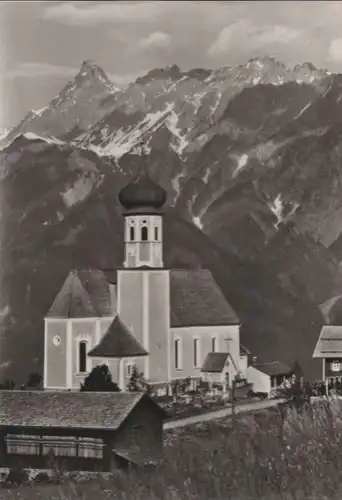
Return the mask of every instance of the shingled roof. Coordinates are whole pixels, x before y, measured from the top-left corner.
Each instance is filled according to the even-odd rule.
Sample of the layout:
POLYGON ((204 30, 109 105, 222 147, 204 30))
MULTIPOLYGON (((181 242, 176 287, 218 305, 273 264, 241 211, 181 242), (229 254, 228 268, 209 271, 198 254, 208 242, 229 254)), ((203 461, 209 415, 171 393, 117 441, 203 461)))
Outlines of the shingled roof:
POLYGON ((109 357, 116 358, 131 357, 144 356, 148 354, 147 352, 136 339, 118 315, 117 315, 100 341, 99 344, 89 351, 88 356, 92 357, 111 358, 109 357))
POLYGON ((196 270, 170 270, 170 303, 171 307, 170 314, 171 327, 200 326, 231 325, 239 324, 239 319, 236 314, 227 301, 222 292, 214 280, 209 270, 203 269, 196 270))
POLYGON ((272 362, 265 363, 259 364, 253 364, 252 366, 258 370, 270 376, 281 376, 292 375, 294 371, 292 368, 285 364, 279 361, 274 361, 272 362))
POLYGON ((70 272, 63 285, 56 297, 46 317, 66 318, 99 317, 114 315, 113 307, 111 303, 109 283, 103 271, 99 270, 90 269, 88 270, 74 270, 70 272))
POLYGON ((19 426, 67 428, 117 429, 143 397, 145 393, 103 392, 59 392, 37 391, 0 391, 0 426, 19 426))
POLYGON ((220 352, 211 352, 207 354, 202 367, 200 371, 207 373, 221 373, 225 365, 227 359, 229 355, 228 353, 220 352))
MULTIPOLYGON (((209 270, 203 269, 191 270, 170 270, 170 327, 234 325, 239 324, 239 319, 213 278, 209 270)), ((111 302, 110 286, 116 281, 116 275, 114 271, 91 270, 74 270, 70 272, 46 317, 65 318, 99 317, 115 315, 114 306, 111 302)))

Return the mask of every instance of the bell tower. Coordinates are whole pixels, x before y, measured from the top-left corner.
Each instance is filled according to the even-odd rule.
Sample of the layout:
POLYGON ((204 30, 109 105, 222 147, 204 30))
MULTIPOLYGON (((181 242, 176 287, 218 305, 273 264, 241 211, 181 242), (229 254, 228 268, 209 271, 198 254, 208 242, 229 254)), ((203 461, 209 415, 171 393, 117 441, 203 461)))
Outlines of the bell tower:
POLYGON ((124 235, 125 253, 124 268, 139 268, 145 266, 153 268, 163 268, 163 215, 162 208, 166 201, 167 195, 165 190, 153 181, 149 176, 146 165, 146 160, 142 143, 141 154, 141 167, 136 177, 119 192, 119 200, 124 209, 123 214, 125 218, 125 228, 124 235))
POLYGON ((154 268, 163 268, 162 241, 162 216, 154 214, 135 214, 135 215, 125 215, 125 256, 124 267, 137 267, 148 266, 154 268))

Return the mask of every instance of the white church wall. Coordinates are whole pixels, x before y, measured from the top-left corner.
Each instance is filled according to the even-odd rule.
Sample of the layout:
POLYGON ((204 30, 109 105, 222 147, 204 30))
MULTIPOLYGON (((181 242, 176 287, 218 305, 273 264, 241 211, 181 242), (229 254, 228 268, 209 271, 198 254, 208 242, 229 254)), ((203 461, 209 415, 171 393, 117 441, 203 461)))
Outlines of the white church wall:
POLYGON ((67 333, 67 321, 65 320, 45 319, 44 346, 44 389, 66 389, 67 385, 67 352, 68 348, 67 333))
POLYGON ((199 326, 175 328, 171 328, 171 365, 172 363, 171 378, 174 379, 193 377, 202 377, 201 367, 207 354, 212 351, 213 343, 213 338, 215 338, 215 352, 229 352, 234 361, 229 361, 228 371, 230 380, 238 372, 240 358, 239 354, 240 350, 240 338, 238 325, 225 325, 221 326, 199 326), (177 370, 175 366, 175 343, 177 339, 179 342, 179 350, 180 366, 177 370), (194 357, 195 345, 195 339, 197 339, 198 361, 196 367, 194 357))
POLYGON ((169 321, 170 313, 169 293, 170 285, 169 283, 170 277, 169 271, 164 270, 145 271, 144 278, 144 286, 147 294, 147 298, 145 302, 144 317, 146 333, 145 337, 148 342, 146 349, 149 355, 145 362, 148 364, 148 378, 153 382, 165 382, 169 379, 170 369, 169 321))
POLYGON ((119 270, 118 274, 117 295, 117 310, 120 317, 130 329, 136 338, 147 351, 150 354, 137 361, 137 365, 146 379, 152 382, 167 382, 169 373, 169 349, 168 345, 169 333, 169 270, 119 270))
POLYGON ((143 345, 144 340, 143 335, 143 327, 144 305, 142 300, 143 294, 143 271, 135 270, 119 270, 117 273, 117 312, 122 320, 132 332, 137 340, 143 345))

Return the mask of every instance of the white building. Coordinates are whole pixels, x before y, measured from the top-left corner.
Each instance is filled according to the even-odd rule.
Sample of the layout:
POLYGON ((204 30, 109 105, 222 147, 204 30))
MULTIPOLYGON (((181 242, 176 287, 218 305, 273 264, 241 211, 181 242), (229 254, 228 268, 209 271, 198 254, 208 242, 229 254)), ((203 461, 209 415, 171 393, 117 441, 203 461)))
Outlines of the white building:
POLYGON ((125 252, 123 267, 112 271, 96 270, 72 270, 63 285, 45 318, 44 385, 45 389, 78 390, 81 383, 94 366, 103 362, 108 364, 115 380, 124 388, 128 383, 133 363, 142 372, 147 382, 161 390, 167 390, 173 381, 189 378, 199 381, 202 376, 201 368, 208 353, 226 353, 224 376, 229 385, 236 374, 247 369, 246 359, 240 356, 240 321, 213 278, 209 270, 165 269, 163 259, 163 207, 166 201, 166 191, 152 181, 143 167, 136 178, 121 190, 119 197, 125 220, 124 244, 125 252), (126 358, 119 366, 118 356, 126 358))

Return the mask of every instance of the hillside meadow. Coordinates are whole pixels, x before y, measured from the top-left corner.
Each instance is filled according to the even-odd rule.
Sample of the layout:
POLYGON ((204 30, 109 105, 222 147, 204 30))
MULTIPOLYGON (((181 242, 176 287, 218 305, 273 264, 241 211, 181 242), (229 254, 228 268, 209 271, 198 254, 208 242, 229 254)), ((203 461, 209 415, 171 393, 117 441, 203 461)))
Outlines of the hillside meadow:
POLYGON ((256 499, 275 500, 336 500, 342 498, 342 446, 340 408, 337 402, 330 403, 323 402, 299 411, 295 409, 262 411, 251 415, 237 417, 235 421, 224 419, 167 432, 165 436, 165 461, 156 472, 137 472, 113 474, 109 479, 85 480, 66 480, 56 485, 36 485, 0 490, 0 500, 100 500, 109 499, 132 500, 228 500, 252 500, 256 499))

